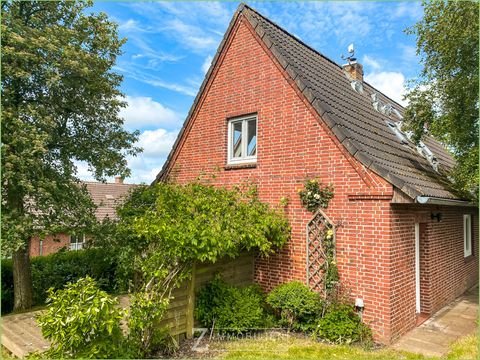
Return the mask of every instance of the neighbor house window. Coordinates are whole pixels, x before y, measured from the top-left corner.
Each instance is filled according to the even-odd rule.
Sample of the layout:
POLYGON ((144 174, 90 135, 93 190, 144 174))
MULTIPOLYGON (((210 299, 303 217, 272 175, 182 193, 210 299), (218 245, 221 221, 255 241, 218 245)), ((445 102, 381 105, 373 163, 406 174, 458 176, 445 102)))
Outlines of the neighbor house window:
POLYGON ((256 115, 235 118, 228 121, 228 164, 251 163, 256 162, 257 154, 257 119, 256 115))
POLYGON ((473 255, 472 254, 472 228, 471 215, 469 214, 465 214, 467 215, 463 215, 463 220, 464 224, 463 229, 464 227, 464 255, 465 257, 473 255))
POLYGON ((83 235, 71 235, 70 238, 70 250, 74 250, 73 251, 84 249, 83 248, 85 241, 85 236, 83 235))

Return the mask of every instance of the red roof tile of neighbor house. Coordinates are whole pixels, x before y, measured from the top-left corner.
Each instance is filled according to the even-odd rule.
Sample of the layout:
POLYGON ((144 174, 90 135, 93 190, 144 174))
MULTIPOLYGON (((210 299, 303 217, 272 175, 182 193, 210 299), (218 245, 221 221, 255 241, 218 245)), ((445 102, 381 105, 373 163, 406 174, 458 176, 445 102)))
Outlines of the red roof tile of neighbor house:
POLYGON ((134 184, 126 184, 116 179, 115 183, 90 182, 86 181, 83 182, 86 186, 92 198, 93 202, 97 205, 96 214, 97 219, 101 220, 108 216, 109 218, 114 219, 116 218, 116 208, 133 188, 140 185, 134 184))
POLYGON ((155 181, 161 181, 167 176, 169 165, 185 129, 191 118, 230 33, 239 16, 244 16, 280 65, 284 68, 299 89, 342 144, 359 162, 388 181, 412 199, 422 196, 450 199, 458 199, 450 189, 450 183, 445 174, 456 164, 449 152, 437 141, 429 136, 423 142, 436 158, 436 164, 418 149, 408 138, 402 139, 393 126, 400 124, 403 117, 403 107, 361 79, 359 83, 352 81, 359 76, 348 76, 346 70, 248 6, 241 4, 238 8, 221 43, 183 126, 162 170, 155 181), (358 91, 353 88, 360 83, 362 90, 358 91), (374 108, 375 97, 378 102, 374 108))

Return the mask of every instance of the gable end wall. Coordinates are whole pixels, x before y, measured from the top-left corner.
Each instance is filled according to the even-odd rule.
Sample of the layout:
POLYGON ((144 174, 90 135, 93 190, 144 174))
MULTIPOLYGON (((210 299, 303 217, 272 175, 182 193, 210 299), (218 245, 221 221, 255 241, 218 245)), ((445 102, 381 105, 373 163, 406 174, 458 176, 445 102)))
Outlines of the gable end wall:
POLYGON ((275 61, 247 21, 240 16, 232 31, 222 54, 178 146, 167 171, 172 180, 183 183, 195 180, 200 176, 215 185, 228 187, 249 182, 257 185, 260 199, 277 207, 283 197, 289 200, 286 210, 292 229, 292 237, 288 244, 277 254, 265 259, 256 259, 255 279, 266 291, 281 283, 295 279, 306 282, 306 238, 305 227, 312 215, 301 207, 298 192, 306 178, 319 178, 325 183, 333 183, 335 195, 326 213, 337 225, 337 251, 340 276, 353 298, 359 296, 364 299, 366 306, 364 318, 374 329, 377 339, 388 343, 390 336, 390 238, 389 227, 390 201, 393 195, 392 186, 351 157, 348 153, 329 132, 316 113, 303 98, 287 75, 275 61), (256 167, 231 169, 227 168, 227 118, 254 112, 258 114, 258 157, 256 167))

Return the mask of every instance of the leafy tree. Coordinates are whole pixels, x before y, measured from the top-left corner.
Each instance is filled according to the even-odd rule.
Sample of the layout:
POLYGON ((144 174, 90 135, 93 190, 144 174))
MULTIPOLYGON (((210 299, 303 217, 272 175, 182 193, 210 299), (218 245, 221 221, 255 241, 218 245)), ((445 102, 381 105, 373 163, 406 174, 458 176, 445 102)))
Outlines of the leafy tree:
POLYGON ((406 110, 405 119, 413 131, 418 142, 427 127, 429 132, 444 143, 453 152, 458 164, 452 173, 456 187, 463 196, 470 197, 478 192, 479 176, 478 160, 479 156, 479 66, 479 3, 465 1, 424 1, 424 18, 406 31, 417 36, 417 53, 422 55, 423 69, 419 79, 415 81, 407 97, 409 104, 406 110))
POLYGON ((155 325, 159 323, 167 309, 173 290, 189 277, 195 262, 214 262, 221 258, 238 256, 241 252, 255 249, 266 256, 284 244, 289 237, 289 226, 285 216, 278 211, 259 201, 254 190, 246 192, 239 189, 232 190, 196 183, 184 185, 160 183, 149 187, 138 187, 117 211, 119 218, 116 237, 110 236, 95 244, 113 248, 125 266, 139 274, 135 293, 131 298, 132 313, 128 323, 134 337, 138 340, 137 346, 144 350, 143 356, 147 356, 155 337, 155 325))
POLYGON ((123 78, 111 70, 125 40, 118 37, 117 25, 109 20, 105 14, 86 14, 85 9, 93 3, 89 1, 66 2, 12 1, 1 3, 1 26, 2 60, 1 66, 2 142, 2 252, 13 257, 14 277, 15 309, 25 309, 32 305, 31 277, 28 252, 29 240, 33 235, 53 233, 66 229, 90 227, 94 221, 94 207, 85 188, 80 185, 76 175, 75 160, 86 161, 98 181, 117 174, 129 176, 126 155, 135 155, 140 150, 134 146, 139 134, 126 132, 122 127, 124 121, 119 116, 119 110, 125 106, 119 86, 123 78))

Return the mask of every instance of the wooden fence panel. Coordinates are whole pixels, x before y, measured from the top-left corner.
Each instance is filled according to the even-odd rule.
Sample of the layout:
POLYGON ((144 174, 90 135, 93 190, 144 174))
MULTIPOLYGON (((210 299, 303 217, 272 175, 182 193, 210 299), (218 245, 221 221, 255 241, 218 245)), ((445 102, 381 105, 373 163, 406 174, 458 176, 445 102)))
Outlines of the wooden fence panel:
POLYGON ((205 284, 213 279, 219 273, 225 281, 236 286, 245 286, 253 283, 254 269, 254 257, 252 253, 245 253, 234 259, 227 258, 220 260, 214 264, 208 263, 202 263, 196 264, 192 270, 192 278, 179 288, 174 290, 172 294, 173 298, 170 303, 166 316, 160 324, 169 328, 172 336, 178 336, 184 334, 188 337, 192 336, 194 324, 194 317, 195 295, 205 284))

